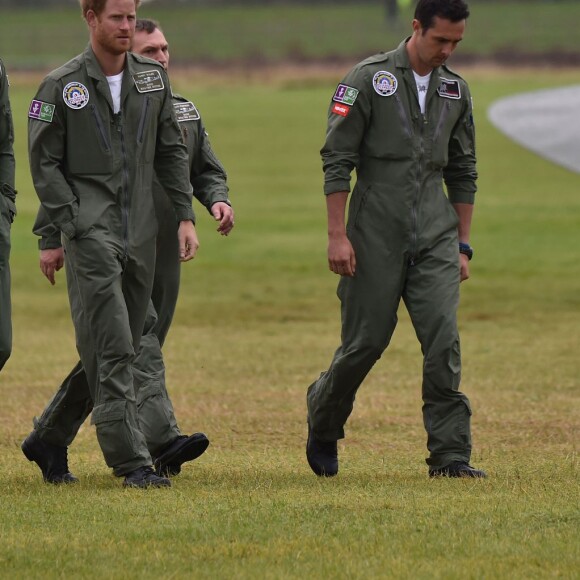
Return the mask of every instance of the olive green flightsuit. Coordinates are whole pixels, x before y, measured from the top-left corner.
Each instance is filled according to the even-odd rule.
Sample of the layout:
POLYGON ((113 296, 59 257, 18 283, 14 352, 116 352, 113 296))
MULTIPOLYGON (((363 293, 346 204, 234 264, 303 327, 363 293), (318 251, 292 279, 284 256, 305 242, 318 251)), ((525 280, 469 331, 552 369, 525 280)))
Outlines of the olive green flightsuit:
POLYGON ((12 341, 10 284, 10 271, 9 262, 11 245, 10 244, 10 236, 11 224, 16 213, 15 202, 15 163, 13 149, 14 133, 8 91, 9 84, 4 65, 0 59, 0 370, 3 368, 11 353, 12 341))
POLYGON ((356 276, 341 278, 338 288, 342 317, 342 341, 328 370, 310 386, 307 399, 309 423, 315 436, 324 442, 344 438, 344 425, 351 414, 357 389, 389 343, 397 322, 397 310, 402 297, 410 316, 423 351, 423 416, 430 456, 426 462, 434 468, 444 467, 454 460, 469 461, 471 449, 470 422, 471 411, 468 399, 459 391, 461 362, 456 315, 459 299, 460 274, 457 229, 458 217, 451 203, 473 203, 476 186, 474 132, 470 94, 466 83, 445 66, 433 70, 428 89, 425 115, 421 114, 415 82, 404 42, 393 52, 377 54, 356 66, 339 85, 330 108, 326 142, 322 150, 326 194, 350 190, 350 172, 356 167, 357 179, 349 205, 347 233, 356 254, 356 276))
POLYGON ((168 79, 162 67, 153 61, 128 53, 121 89, 121 112, 115 114, 108 84, 89 45, 85 52, 47 76, 41 85, 29 111, 29 153, 32 178, 43 208, 52 224, 62 233, 69 298, 79 354, 85 370, 94 406, 92 418, 106 462, 120 476, 152 463, 138 419, 132 366, 144 327, 153 282, 157 231, 152 189, 154 171, 172 201, 178 221, 193 220, 187 153, 173 110, 168 79))
MULTIPOLYGON (((172 321, 178 296, 180 279, 180 266, 175 211, 161 185, 155 179, 153 189, 158 228, 155 273, 151 301, 138 353, 133 364, 133 369, 140 426, 150 452, 153 457, 181 435, 165 385, 165 372, 161 350, 172 321)), ((179 95, 173 95, 173 105, 188 152, 190 167, 190 175, 194 196, 210 211, 213 204, 224 201, 229 204, 225 170, 213 152, 201 118, 195 106, 179 95)), ((80 361, 67 377, 38 420, 35 420, 35 428, 40 438, 54 445, 69 446, 93 407, 86 376, 80 361)), ((60 248, 60 237, 52 225, 46 223, 46 214, 40 211, 35 227, 35 232, 42 237, 39 244, 41 249, 60 248)))

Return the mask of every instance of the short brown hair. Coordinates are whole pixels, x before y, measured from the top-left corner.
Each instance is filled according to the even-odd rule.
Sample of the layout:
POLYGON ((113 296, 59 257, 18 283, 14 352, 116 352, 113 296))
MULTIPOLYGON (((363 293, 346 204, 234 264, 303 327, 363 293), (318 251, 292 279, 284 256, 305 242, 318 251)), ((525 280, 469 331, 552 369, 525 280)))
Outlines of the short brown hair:
MULTIPOLYGON (((86 18, 88 11, 93 11, 97 15, 101 14, 105 8, 107 0, 79 0, 82 12, 83 18, 87 19, 86 18)), ((140 0, 135 0, 135 7, 138 8, 140 4, 140 0)))
POLYGON ((423 35, 430 28, 434 26, 434 17, 445 19, 455 23, 468 18, 470 14, 468 6, 463 0, 419 0, 415 10, 414 18, 420 22, 423 30, 423 35))
POLYGON ((146 18, 138 18, 136 21, 136 31, 143 31, 148 34, 152 34, 156 30, 161 30, 159 23, 155 20, 146 18))

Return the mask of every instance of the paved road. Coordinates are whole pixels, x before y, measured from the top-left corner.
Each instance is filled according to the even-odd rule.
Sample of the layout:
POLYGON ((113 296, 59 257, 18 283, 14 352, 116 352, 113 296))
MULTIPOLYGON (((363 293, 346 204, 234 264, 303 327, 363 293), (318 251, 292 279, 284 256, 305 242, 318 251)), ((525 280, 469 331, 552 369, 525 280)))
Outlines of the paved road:
POLYGON ((555 89, 544 90, 521 94, 501 99, 492 104, 488 111, 489 120, 501 131, 518 143, 545 158, 572 171, 580 173, 580 85, 555 89))

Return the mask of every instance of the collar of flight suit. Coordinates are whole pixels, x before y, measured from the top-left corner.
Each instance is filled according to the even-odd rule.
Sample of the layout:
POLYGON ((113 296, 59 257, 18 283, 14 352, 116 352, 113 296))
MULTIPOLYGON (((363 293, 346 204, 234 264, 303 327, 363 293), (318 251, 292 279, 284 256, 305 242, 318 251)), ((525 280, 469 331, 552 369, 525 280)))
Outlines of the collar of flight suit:
MULTIPOLYGON (((407 44, 411 37, 409 36, 402 41, 394 52, 394 61, 397 69, 402 69, 398 72, 403 78, 409 89, 418 97, 416 84, 410 63, 407 48, 407 44)), ((440 67, 436 67, 432 71, 429 83, 429 87, 427 92, 425 105, 427 110, 428 104, 440 85, 441 81, 440 67)))
MULTIPOLYGON (((86 65, 87 73, 95 82, 97 90, 105 99, 109 105, 112 113, 113 109, 113 105, 112 98, 108 82, 100 66, 90 43, 89 43, 83 54, 86 65)), ((131 57, 131 53, 127 52, 125 56, 125 64, 121 92, 121 110, 126 97, 134 86, 133 75, 135 72, 133 62, 131 57)))

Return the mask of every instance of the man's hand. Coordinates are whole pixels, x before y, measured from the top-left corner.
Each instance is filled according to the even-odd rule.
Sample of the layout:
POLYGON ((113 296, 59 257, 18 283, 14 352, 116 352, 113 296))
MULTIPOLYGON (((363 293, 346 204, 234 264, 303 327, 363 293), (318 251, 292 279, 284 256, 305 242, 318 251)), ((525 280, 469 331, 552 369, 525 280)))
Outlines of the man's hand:
POLYGON ((355 275, 356 263, 355 253, 350 241, 345 233, 341 234, 329 236, 328 253, 328 257, 329 269, 333 272, 337 274, 351 277, 355 275))
POLYGON ((194 224, 189 220, 179 222, 178 235, 179 245, 180 261, 185 262, 194 258, 199 247, 199 244, 194 224))
POLYGON ((45 277, 50 281, 51 285, 55 285, 55 272, 61 269, 64 264, 64 252, 62 247, 59 248, 40 250, 40 268, 45 277))
MULTIPOLYGON (((453 206, 457 214, 459 221, 457 232, 458 232, 458 241, 469 244, 470 232, 474 206, 472 204, 462 203, 454 203, 453 206)), ((469 278, 469 257, 460 253, 460 282, 463 282, 469 278)))
POLYGON ((219 234, 226 236, 230 233, 234 226, 234 213, 232 207, 224 202, 216 202, 211 207, 211 212, 215 220, 220 222, 217 231, 219 234))
POLYGON ((460 260, 460 283, 468 279, 470 274, 469 271, 469 260, 467 255, 461 253, 459 254, 460 260))
POLYGON ((341 191, 326 195, 327 212, 328 222, 328 257, 329 269, 334 273, 351 277, 355 275, 356 264, 355 253, 353 248, 346 234, 345 221, 345 210, 349 191, 341 191))

